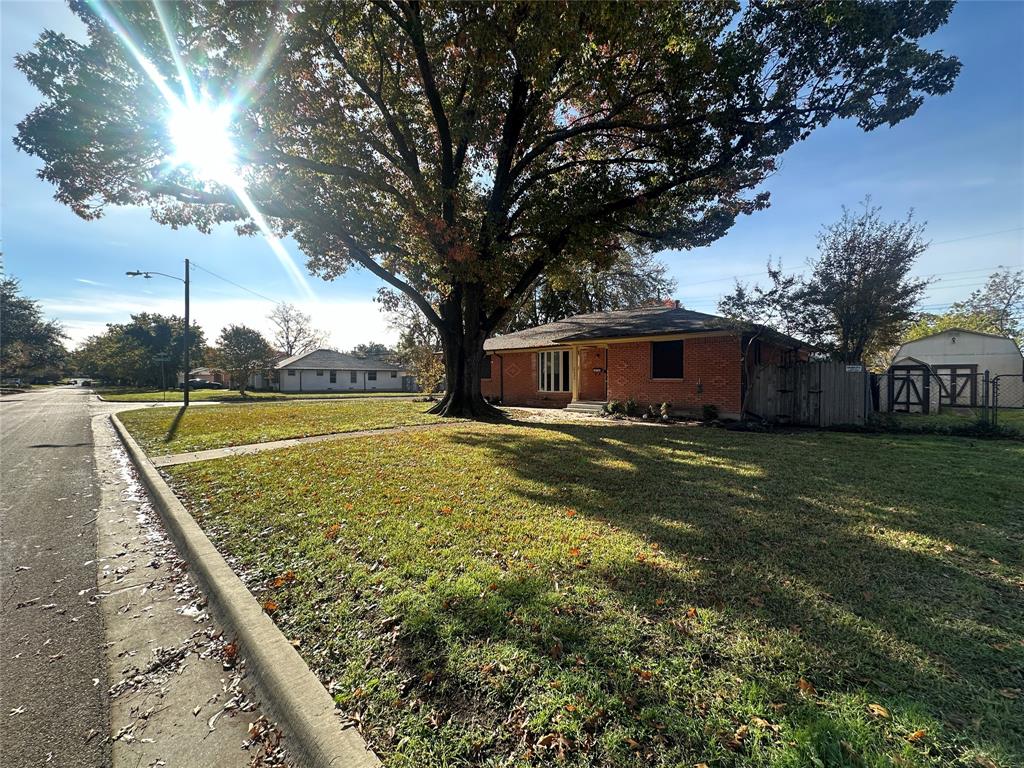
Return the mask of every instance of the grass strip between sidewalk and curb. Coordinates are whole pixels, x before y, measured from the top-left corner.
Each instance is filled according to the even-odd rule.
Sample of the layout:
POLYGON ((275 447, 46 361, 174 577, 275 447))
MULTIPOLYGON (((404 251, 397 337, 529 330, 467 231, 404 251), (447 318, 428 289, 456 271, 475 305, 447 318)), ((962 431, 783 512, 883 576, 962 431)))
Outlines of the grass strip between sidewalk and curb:
POLYGON ((225 404, 195 408, 143 408, 122 413, 120 419, 149 456, 168 455, 319 435, 424 424, 435 424, 443 421, 441 417, 428 413, 431 404, 393 399, 289 403, 225 404))
POLYGON ((112 415, 111 420, 179 551, 209 600, 212 611, 238 644, 241 654, 245 657, 267 710, 286 734, 290 752, 311 768, 368 768, 381 764, 355 729, 341 727, 334 700, 224 559, 181 503, 116 415, 112 415))

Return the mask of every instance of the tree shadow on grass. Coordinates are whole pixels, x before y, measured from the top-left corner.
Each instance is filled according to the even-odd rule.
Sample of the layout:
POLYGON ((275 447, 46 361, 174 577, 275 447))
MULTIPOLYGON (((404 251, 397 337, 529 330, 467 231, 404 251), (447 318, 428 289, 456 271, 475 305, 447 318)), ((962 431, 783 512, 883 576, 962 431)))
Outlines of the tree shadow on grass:
MULTIPOLYGON (((1016 754, 1024 754, 1024 714, 1014 697, 1024 685, 1021 549, 1024 533, 1019 516, 1024 464, 1012 445, 986 445, 988 464, 971 459, 976 446, 957 440, 870 438, 809 433, 786 435, 738 435, 700 430, 645 430, 603 426, 532 424, 513 433, 481 430, 455 433, 453 439, 487 452, 519 480, 514 495, 558 509, 571 506, 581 515, 622 529, 655 546, 668 562, 692 575, 686 577, 654 560, 613 563, 590 575, 612 590, 645 621, 662 622, 658 600, 714 610, 731 632, 765 636, 799 654, 770 662, 795 665, 789 677, 810 676, 822 691, 859 691, 920 707, 939 720, 1016 754), (956 475, 943 484, 933 473, 945 469, 956 475)), ((585 616, 574 630, 563 627, 566 654, 581 654, 596 669, 607 669, 605 638, 585 616)), ((460 612, 475 610, 471 605, 435 609, 490 636, 521 643, 519 635, 460 612)), ((711 658, 728 658, 737 670, 746 666, 738 645, 724 644, 711 658)), ((529 613, 544 614, 543 599, 538 606, 519 605, 529 613)), ((771 673, 760 682, 770 688, 771 673)))

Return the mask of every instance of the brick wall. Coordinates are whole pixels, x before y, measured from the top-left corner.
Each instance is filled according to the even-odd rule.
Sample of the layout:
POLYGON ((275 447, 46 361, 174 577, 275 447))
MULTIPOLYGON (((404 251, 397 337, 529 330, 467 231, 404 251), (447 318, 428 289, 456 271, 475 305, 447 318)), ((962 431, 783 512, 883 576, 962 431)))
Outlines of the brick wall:
POLYGON ((698 413, 705 404, 714 404, 724 416, 739 414, 742 393, 741 372, 741 351, 738 337, 724 335, 684 339, 683 347, 683 378, 674 380, 656 380, 651 378, 651 343, 647 342, 612 344, 609 349, 608 380, 608 398, 612 400, 634 399, 643 406, 669 402, 676 411, 698 413))
POLYGON ((536 352, 505 352, 492 355, 491 378, 481 380, 481 389, 485 397, 502 397, 502 383, 498 378, 503 375, 503 403, 510 405, 520 405, 540 407, 563 407, 571 401, 571 392, 542 392, 538 390, 538 361, 536 352))
MULTIPOLYGON (((603 375, 593 373, 593 367, 608 367, 607 399, 618 400, 635 399, 643 406, 670 402, 676 411, 699 413, 703 404, 715 404, 723 415, 739 414, 742 386, 740 372, 741 349, 738 336, 722 336, 687 338, 683 345, 683 378, 678 380, 655 380, 651 378, 651 342, 611 344, 607 352, 593 347, 581 350, 580 367, 581 378, 580 398, 586 400, 605 400, 603 375)), ((502 397, 505 404, 545 407, 563 407, 571 401, 571 393, 538 392, 537 352, 506 352, 492 355, 491 378, 482 380, 481 385, 485 397, 502 397)))

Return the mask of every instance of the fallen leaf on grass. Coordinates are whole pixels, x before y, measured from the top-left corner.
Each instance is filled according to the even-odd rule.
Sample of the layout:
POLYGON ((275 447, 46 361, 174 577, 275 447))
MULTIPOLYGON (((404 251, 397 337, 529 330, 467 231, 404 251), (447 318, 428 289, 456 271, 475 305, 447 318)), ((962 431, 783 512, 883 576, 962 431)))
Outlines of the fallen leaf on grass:
POLYGON ((751 720, 751 724, 759 728, 770 731, 773 733, 778 733, 782 730, 779 725, 771 723, 763 718, 754 716, 751 720))
POLYGON ((749 734, 749 727, 745 725, 741 725, 735 732, 730 739, 726 742, 725 746, 732 751, 738 751, 742 749, 746 738, 749 734))
POLYGON ((549 733, 539 738, 536 743, 538 747, 555 750, 560 758, 564 758, 566 751, 572 747, 572 742, 561 734, 555 733, 549 733))
POLYGON ((876 703, 872 703, 867 706, 868 712, 873 716, 884 719, 889 719, 891 715, 888 709, 881 705, 876 703))
POLYGON ((817 691, 814 685, 803 677, 801 677, 798 682, 798 688, 802 694, 810 696, 817 696, 817 691))
POLYGON ((925 729, 920 729, 910 734, 906 737, 907 741, 912 743, 916 743, 920 741, 925 737, 927 733, 925 729))
POLYGON ((279 607, 275 601, 269 599, 263 602, 263 608, 269 615, 277 611, 279 607))

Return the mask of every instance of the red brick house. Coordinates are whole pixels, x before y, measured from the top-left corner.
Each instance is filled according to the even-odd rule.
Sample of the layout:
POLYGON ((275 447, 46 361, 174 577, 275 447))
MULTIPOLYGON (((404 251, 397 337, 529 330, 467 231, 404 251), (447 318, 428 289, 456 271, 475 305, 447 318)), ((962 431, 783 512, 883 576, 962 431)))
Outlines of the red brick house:
MULTIPOLYGON (((486 340, 481 379, 483 395, 509 405, 571 407, 575 410, 595 410, 607 401, 634 399, 642 406, 671 403, 673 411, 698 414, 704 405, 715 405, 723 416, 736 417, 741 413, 747 372, 743 370, 743 351, 751 336, 724 318, 669 306, 659 306, 641 309, 586 314, 486 340)), ((749 349, 747 367, 789 358, 806 359, 809 350, 800 340, 772 332, 762 332, 749 349)))

